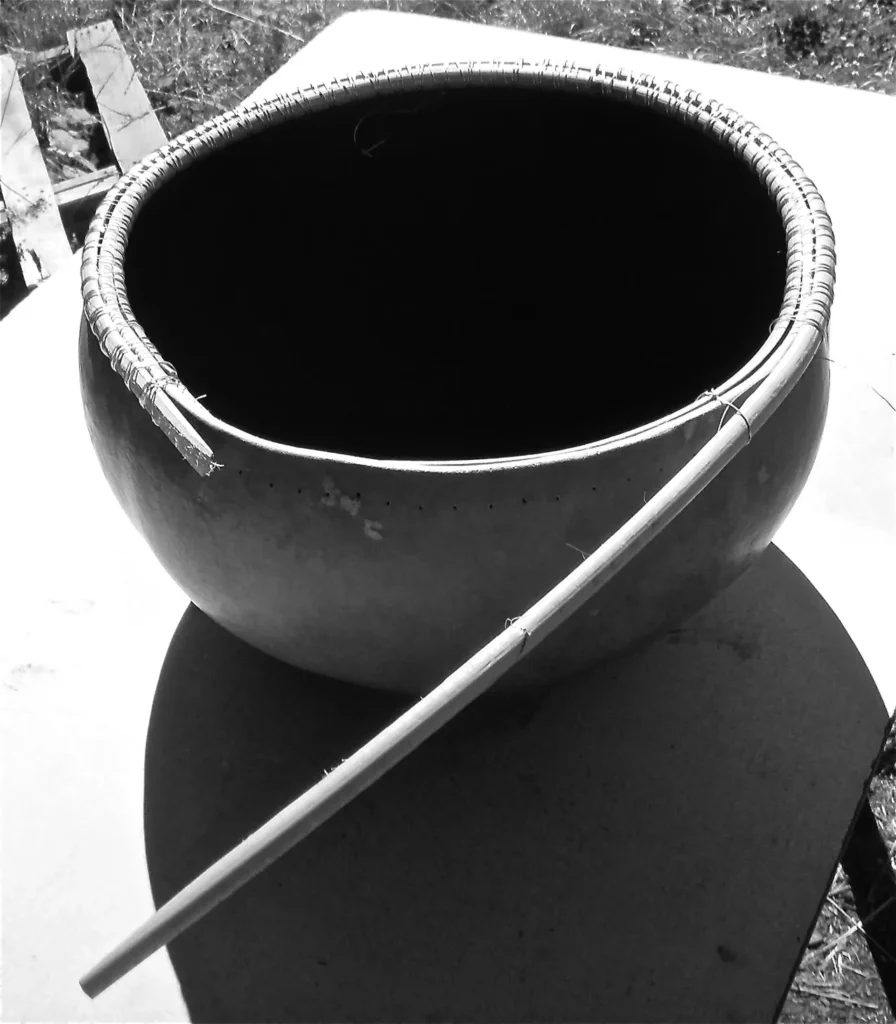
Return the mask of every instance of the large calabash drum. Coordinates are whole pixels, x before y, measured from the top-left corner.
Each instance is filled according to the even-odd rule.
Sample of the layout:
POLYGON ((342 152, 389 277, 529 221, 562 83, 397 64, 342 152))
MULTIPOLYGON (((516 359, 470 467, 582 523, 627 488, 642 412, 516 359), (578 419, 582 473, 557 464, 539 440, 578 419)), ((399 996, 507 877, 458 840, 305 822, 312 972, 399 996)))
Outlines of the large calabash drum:
POLYGON ((818 354, 773 416, 713 482, 637 557, 505 677, 502 684, 557 680, 680 622, 742 573, 769 542, 800 492, 819 446, 827 399, 825 347, 834 259, 829 221, 815 189, 789 157, 755 126, 715 103, 663 83, 602 70, 504 63, 421 67, 348 79, 231 112, 178 139, 124 177, 99 210, 84 250, 81 377, 89 431, 111 488, 168 571, 200 609, 235 635, 282 660, 325 675, 384 688, 425 692, 563 578, 694 456, 777 366, 790 325, 809 323, 823 338, 818 354))

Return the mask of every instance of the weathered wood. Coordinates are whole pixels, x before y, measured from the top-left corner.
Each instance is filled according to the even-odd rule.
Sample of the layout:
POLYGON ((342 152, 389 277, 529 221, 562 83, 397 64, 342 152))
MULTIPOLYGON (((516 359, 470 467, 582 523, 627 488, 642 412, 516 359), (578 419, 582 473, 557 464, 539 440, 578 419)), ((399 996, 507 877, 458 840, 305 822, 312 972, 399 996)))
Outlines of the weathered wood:
POLYGON ((21 68, 28 70, 46 64, 56 63, 65 60, 70 57, 70 50, 68 44, 65 44, 40 51, 31 51, 10 46, 9 51, 17 60, 21 68))
POLYGON ((68 44, 38 53, 3 57, 3 125, 2 172, 0 176, 0 226, 11 225, 26 282, 30 288, 49 276, 71 249, 60 215, 80 211, 83 217, 90 214, 121 174, 167 140, 112 22, 108 21, 67 33, 68 44), (31 124, 17 70, 76 57, 83 63, 105 132, 118 166, 106 168, 52 185, 31 124))
POLYGON ((54 192, 31 121, 17 74, 17 64, 12 57, 4 55, 0 59, 0 186, 25 282, 30 289, 51 276, 72 253, 55 199, 54 192))
POLYGON ((115 167, 108 167, 59 183, 54 189, 58 206, 62 210, 67 210, 88 199, 101 199, 120 177, 120 171, 115 167))
MULTIPOLYGON (((115 167, 107 167, 88 174, 59 182, 52 186, 56 204, 60 212, 64 214, 80 204, 89 202, 98 203, 120 177, 120 171, 115 167)), ((10 220, 5 204, 0 201, 0 226, 4 225, 10 220)))
POLYGON ((67 38, 72 52, 84 64, 110 146, 122 171, 127 171, 151 152, 166 143, 167 139, 112 21, 106 21, 85 28, 70 31, 67 38))

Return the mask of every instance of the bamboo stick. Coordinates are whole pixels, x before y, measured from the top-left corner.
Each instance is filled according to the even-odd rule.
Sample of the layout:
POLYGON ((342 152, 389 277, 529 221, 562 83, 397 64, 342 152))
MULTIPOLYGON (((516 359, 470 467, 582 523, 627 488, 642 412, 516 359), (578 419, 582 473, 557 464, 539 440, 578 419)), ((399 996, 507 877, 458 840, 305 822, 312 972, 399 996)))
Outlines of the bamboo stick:
POLYGON ((394 722, 178 893, 82 978, 80 984, 87 995, 95 997, 222 902, 360 794, 486 690, 520 659, 567 619, 654 539, 726 466, 777 409, 805 371, 821 345, 822 333, 816 326, 793 321, 778 329, 784 347, 780 361, 735 415, 729 418, 712 440, 611 537, 539 601, 394 722))

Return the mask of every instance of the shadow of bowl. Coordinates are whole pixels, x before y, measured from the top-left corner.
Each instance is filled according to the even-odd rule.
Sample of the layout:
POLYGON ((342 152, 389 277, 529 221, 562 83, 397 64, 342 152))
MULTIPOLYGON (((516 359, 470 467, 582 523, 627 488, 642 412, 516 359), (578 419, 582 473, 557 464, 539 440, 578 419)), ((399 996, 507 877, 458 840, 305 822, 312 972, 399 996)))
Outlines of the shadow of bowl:
MULTIPOLYGON (((824 601, 780 551, 773 547, 751 571, 685 626, 636 654, 541 693, 483 697, 355 801, 168 947, 193 1021, 771 1020, 810 928, 881 739, 885 718, 875 685, 850 639, 824 601)), ((407 699, 302 673, 260 654, 190 607, 172 639, 156 693, 146 749, 145 829, 149 872, 158 906, 402 711, 407 699)))

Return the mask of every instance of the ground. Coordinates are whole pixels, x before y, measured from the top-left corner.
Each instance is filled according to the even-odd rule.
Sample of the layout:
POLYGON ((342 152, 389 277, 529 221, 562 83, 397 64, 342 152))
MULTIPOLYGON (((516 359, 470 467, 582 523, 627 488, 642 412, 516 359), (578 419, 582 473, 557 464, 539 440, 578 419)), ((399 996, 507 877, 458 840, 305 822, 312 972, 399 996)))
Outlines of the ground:
MULTIPOLYGON (((896 0, 835 0, 825 3, 744 0, 740 2, 703 2, 699 0, 545 0, 220 0, 5 0, 0 30, 0 50, 16 57, 28 104, 53 182, 111 165, 112 158, 78 66, 45 52, 64 44, 66 30, 109 18, 115 23, 168 137, 172 137, 233 106, 342 12, 361 7, 380 7, 470 20, 666 54, 896 95, 896 0)), ((783 1011, 782 1021, 895 1021, 881 983, 881 975, 896 971, 896 882, 896 741, 891 738, 869 795, 884 846, 856 869, 865 881, 849 880, 840 868, 824 902, 813 941, 796 976, 783 1011), (867 939, 859 922, 857 900, 869 922, 867 939)), ((10 239, 0 237, 0 304, 7 311, 22 292, 10 239)))

